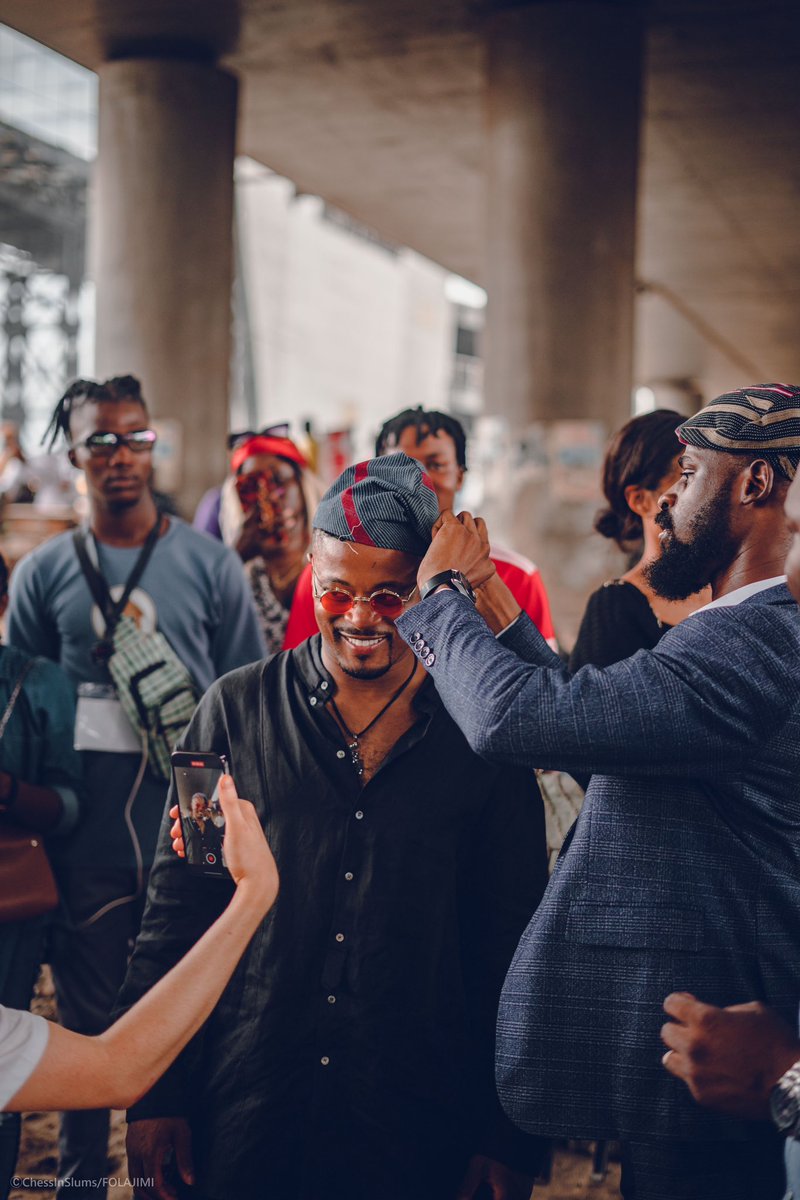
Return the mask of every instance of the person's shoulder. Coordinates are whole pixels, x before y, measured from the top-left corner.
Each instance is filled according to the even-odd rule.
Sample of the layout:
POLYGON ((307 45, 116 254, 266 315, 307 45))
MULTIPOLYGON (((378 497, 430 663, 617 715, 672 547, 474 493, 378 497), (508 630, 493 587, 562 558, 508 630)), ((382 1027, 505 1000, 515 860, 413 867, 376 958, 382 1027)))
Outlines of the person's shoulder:
POLYGON ((50 571, 76 558, 74 539, 75 529, 69 530, 53 535, 32 549, 21 558, 14 568, 14 574, 21 576, 39 571, 50 571))
POLYGON ((426 735, 436 740, 437 762, 445 773, 451 771, 468 781, 468 787, 481 794, 503 780, 519 782, 527 779, 532 791, 535 777, 532 771, 512 765, 493 762, 480 756, 470 745, 465 736, 445 707, 431 680, 435 718, 426 735))
POLYGON ((32 691, 41 692, 46 702, 60 693, 72 693, 72 685, 59 665, 48 658, 31 655, 18 647, 3 643, 0 649, 0 673, 5 680, 16 681, 24 673, 23 688, 29 695, 32 691))
POLYGON ((216 563, 228 557, 232 552, 218 539, 200 530, 196 529, 181 518, 171 515, 169 519, 170 527, 164 540, 165 544, 172 543, 172 547, 179 546, 188 553, 212 563, 216 563))
POLYGON ((190 564, 192 569, 201 571, 211 580, 218 580, 221 573, 235 567, 235 578, 241 578, 243 588, 245 584, 241 561, 236 553, 217 539, 206 533, 195 529, 181 518, 170 516, 170 530, 163 540, 165 548, 173 558, 177 557, 190 564))
POLYGON ((26 679, 35 687, 44 692, 46 697, 51 698, 60 693, 72 694, 73 686, 63 670, 58 664, 46 658, 38 656, 31 659, 26 655, 21 655, 31 663, 26 679))
POLYGON ((785 608, 788 612, 796 614, 800 609, 797 601, 792 594, 786 581, 782 580, 769 588, 765 588, 751 596, 741 603, 743 608, 760 607, 778 607, 785 608))
POLYGON ((529 575, 538 574, 538 567, 533 561, 524 555, 513 550, 501 543, 492 541, 489 548, 490 558, 494 562, 499 574, 518 572, 527 576, 529 575))
POLYGON ((205 698, 217 698, 225 702, 233 700, 237 705, 245 705, 249 703, 253 693, 260 689, 265 675, 278 656, 260 659, 227 672, 214 681, 205 694, 205 698))
POLYGON ((697 632, 710 629, 714 626, 724 626, 730 629, 762 629, 766 632, 779 626, 786 626, 800 634, 800 607, 784 582, 761 590, 734 604, 712 603, 699 609, 676 626, 674 630, 697 632))
POLYGON ((589 596, 586 606, 586 612, 608 616, 627 614, 634 611, 649 609, 647 598, 636 586, 622 579, 613 579, 605 582, 589 596))
POLYGON ((685 658, 689 655, 698 665, 702 660, 718 662, 722 670, 744 668, 750 677, 755 673, 771 675, 788 673, 800 682, 797 664, 800 659, 800 611, 786 588, 779 585, 756 594, 737 604, 707 607, 688 616, 665 635, 656 649, 656 653, 685 658))

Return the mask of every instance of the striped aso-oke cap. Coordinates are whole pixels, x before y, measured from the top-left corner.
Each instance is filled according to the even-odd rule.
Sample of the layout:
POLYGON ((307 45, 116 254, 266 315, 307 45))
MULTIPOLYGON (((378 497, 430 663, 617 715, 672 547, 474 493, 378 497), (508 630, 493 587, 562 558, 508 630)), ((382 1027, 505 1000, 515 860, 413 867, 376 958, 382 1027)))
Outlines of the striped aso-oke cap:
POLYGON ((346 469, 325 493, 313 517, 313 527, 342 540, 377 547, 402 551, 422 558, 431 541, 431 528, 440 513, 432 482, 417 461, 402 453, 395 453, 357 464, 346 469))
POLYGON ((719 396, 677 428, 676 433, 682 443, 700 448, 739 453, 752 452, 769 460, 789 479, 794 479, 800 459, 800 388, 784 384, 762 384, 740 389, 719 396))

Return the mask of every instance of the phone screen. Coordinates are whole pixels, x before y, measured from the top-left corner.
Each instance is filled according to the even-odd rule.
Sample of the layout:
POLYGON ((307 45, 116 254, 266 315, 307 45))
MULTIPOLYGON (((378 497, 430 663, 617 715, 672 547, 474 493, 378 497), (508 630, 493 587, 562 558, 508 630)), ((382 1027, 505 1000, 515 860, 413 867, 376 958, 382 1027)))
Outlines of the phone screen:
POLYGON ((218 796, 219 784, 224 772, 219 768, 202 765, 175 765, 174 774, 182 825, 187 863, 191 866, 200 868, 207 874, 222 875, 227 874, 223 850, 223 842, 225 823, 218 796))

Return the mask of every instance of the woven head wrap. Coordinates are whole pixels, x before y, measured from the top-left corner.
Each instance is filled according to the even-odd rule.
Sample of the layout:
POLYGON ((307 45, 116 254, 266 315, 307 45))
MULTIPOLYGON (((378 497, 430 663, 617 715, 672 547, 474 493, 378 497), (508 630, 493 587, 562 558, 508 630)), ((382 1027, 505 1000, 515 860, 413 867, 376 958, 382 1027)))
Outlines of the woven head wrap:
POLYGON ((271 455, 286 459, 303 469, 307 468, 307 461, 295 443, 288 438, 263 434, 254 434, 253 436, 237 444, 230 456, 231 471, 236 474, 249 457, 260 455, 271 455))
POLYGON ((433 485, 418 462, 403 453, 396 453, 356 464, 346 469, 325 493, 313 518, 313 527, 345 541, 400 551, 422 558, 431 541, 431 528, 440 513, 433 485))
POLYGON ((700 448, 736 453, 751 452, 772 462, 787 479, 794 479, 800 458, 800 388, 783 384, 764 384, 726 393, 715 399, 677 428, 676 433, 682 443, 700 448))

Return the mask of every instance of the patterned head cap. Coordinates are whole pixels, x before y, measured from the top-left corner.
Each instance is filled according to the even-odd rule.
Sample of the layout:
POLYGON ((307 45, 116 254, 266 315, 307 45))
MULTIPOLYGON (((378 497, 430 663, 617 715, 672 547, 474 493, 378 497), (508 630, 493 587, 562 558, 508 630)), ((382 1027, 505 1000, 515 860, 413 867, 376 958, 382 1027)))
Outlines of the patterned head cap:
POLYGON ((313 527, 345 541, 400 551, 422 557, 431 543, 431 528, 439 515, 438 504, 432 482, 417 461, 402 453, 395 453, 357 464, 346 469, 325 493, 314 516, 313 527))
POLYGON ((753 386, 721 395, 679 426, 675 433, 683 444, 732 453, 750 452, 768 459, 789 479, 794 479, 800 457, 800 388, 782 384, 766 384, 753 386))

